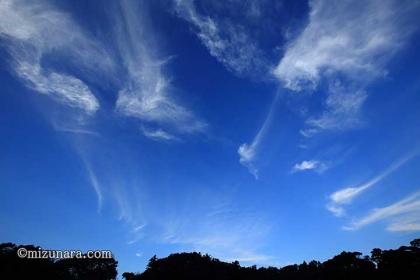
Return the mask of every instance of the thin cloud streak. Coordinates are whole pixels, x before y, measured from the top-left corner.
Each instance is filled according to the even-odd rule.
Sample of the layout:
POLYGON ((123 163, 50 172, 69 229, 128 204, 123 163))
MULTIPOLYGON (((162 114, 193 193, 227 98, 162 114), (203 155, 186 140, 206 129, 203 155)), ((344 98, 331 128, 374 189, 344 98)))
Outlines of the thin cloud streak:
POLYGON ((405 217, 407 218, 398 219, 397 221, 393 221, 390 225, 387 226, 386 230, 390 232, 420 232, 420 211, 419 211, 410 216, 405 217))
POLYGON ((86 160, 82 159, 84 163, 88 176, 90 183, 92 187, 95 192, 97 199, 97 209, 98 213, 100 213, 102 209, 103 203, 103 199, 102 188, 96 176, 88 162, 86 160))
POLYGON ((169 127, 179 133, 185 133, 190 134, 203 132, 206 128, 206 124, 198 119, 188 110, 177 102, 171 95, 173 91, 170 80, 164 73, 163 68, 168 60, 166 59, 158 58, 157 50, 157 43, 153 43, 147 22, 143 10, 137 4, 145 6, 146 4, 133 1, 122 1, 120 9, 120 17, 116 19, 117 25, 117 34, 118 44, 121 54, 128 76, 124 88, 119 91, 115 110, 123 115, 137 118, 143 121, 157 123, 169 127))
POLYGON ((159 129, 153 129, 144 127, 143 126, 141 130, 143 134, 143 135, 153 140, 158 141, 179 141, 179 138, 173 135, 162 129, 158 128, 159 129))
POLYGON ((393 218, 395 218, 386 230, 395 232, 400 231, 416 231, 420 230, 420 192, 417 192, 401 200, 386 207, 373 209, 369 214, 353 222, 349 225, 342 229, 349 230, 356 230, 376 222, 393 218), (409 220, 407 223, 407 216, 408 215, 409 220))
POLYGON ((89 114, 95 113, 99 108, 99 102, 84 81, 68 73, 60 72, 44 63, 43 58, 50 55, 70 55, 82 67, 91 69, 93 64, 104 71, 111 71, 113 66, 106 51, 95 41, 90 39, 78 26, 67 13, 58 11, 44 1, 18 1, 6 0, 0 2, 0 38, 6 42, 6 47, 12 59, 11 67, 16 75, 23 80, 26 86, 38 92, 49 96, 61 103, 81 110, 89 114))
POLYGON ((247 222, 239 220, 236 221, 230 220, 229 225, 223 223, 223 217, 214 218, 209 222, 202 224, 196 224, 192 225, 183 223, 183 227, 192 226, 196 230, 190 229, 188 233, 180 229, 171 229, 164 237, 162 241, 166 243, 182 245, 186 246, 191 250, 206 252, 225 260, 238 260, 248 262, 266 263, 273 259, 270 256, 257 253, 257 248, 255 248, 256 240, 260 239, 265 235, 267 228, 255 221, 248 220, 247 222))
POLYGON ((267 116, 262 126, 250 144, 244 143, 239 146, 238 150, 239 158, 240 156, 239 162, 248 169, 248 170, 257 180, 259 171, 254 162, 256 158, 262 142, 266 136, 272 120, 280 93, 278 92, 275 97, 271 105, 267 116))
POLYGON ((311 170, 321 173, 327 170, 328 168, 328 166, 324 163, 320 161, 316 160, 305 160, 303 161, 295 164, 292 169, 292 173, 300 172, 305 171, 311 170))
POLYGON ((261 264, 267 264, 274 259, 270 256, 266 255, 259 252, 271 230, 270 223, 259 214, 254 211, 248 211, 240 207, 240 209, 229 202, 229 198, 225 196, 221 196, 211 192, 194 195, 194 199, 185 201, 183 205, 183 209, 188 209, 193 208, 197 211, 177 211, 167 216, 161 216, 155 220, 161 223, 162 233, 158 241, 165 244, 174 244, 181 246, 182 250, 191 250, 203 252, 224 260, 240 260, 244 262, 255 262, 261 264))
POLYGON ((394 163, 381 173, 367 182, 361 185, 356 187, 352 187, 344 188, 333 193, 329 197, 329 202, 326 207, 332 213, 337 216, 342 216, 345 212, 343 206, 341 205, 350 204, 353 200, 355 198, 368 189, 372 187, 380 182, 385 178, 397 170, 403 165, 413 158, 413 157, 417 156, 418 152, 415 152, 401 159, 394 163))

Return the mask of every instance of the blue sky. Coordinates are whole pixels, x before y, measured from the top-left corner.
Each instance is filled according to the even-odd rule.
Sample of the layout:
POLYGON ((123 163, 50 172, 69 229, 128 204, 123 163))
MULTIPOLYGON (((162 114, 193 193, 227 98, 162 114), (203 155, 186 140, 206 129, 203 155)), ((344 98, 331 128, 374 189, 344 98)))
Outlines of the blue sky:
POLYGON ((208 1, 17 1, 0 1, 0 108, 1 131, 0 144, 0 240, 58 249, 111 249, 119 261, 119 271, 142 271, 152 255, 163 257, 173 252, 197 250, 227 261, 239 260, 242 264, 281 265, 314 259, 325 260, 344 250, 368 252, 373 247, 389 248, 404 244, 418 236, 420 229, 420 81, 420 64, 418 18, 420 11, 420 1, 208 1))

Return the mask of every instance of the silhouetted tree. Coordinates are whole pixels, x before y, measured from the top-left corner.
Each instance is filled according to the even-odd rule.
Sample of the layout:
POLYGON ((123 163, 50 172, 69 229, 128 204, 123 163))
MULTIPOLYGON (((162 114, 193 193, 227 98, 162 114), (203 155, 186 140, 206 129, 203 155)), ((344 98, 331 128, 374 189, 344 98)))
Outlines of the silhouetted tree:
POLYGON ((255 266, 247 267, 241 267, 237 261, 226 263, 199 253, 189 253, 173 254, 160 259, 155 256, 151 259, 145 272, 138 274, 124 274, 125 280, 137 280, 182 279, 186 280, 199 279, 205 280, 209 279, 232 280, 240 279, 245 280, 358 280, 368 279, 372 280, 381 279, 418 279, 420 266, 420 249, 418 240, 413 240, 410 247, 403 246, 396 250, 383 250, 376 248, 372 250, 371 257, 363 255, 359 252, 344 252, 322 263, 317 261, 305 262, 299 265, 289 265, 280 269, 275 267, 259 268, 255 266))
POLYGON ((410 242, 411 246, 402 246, 398 249, 394 250, 381 250, 376 248, 372 250, 372 258, 377 265, 377 275, 379 275, 381 279, 411 279, 413 275, 420 276, 420 248, 417 247, 418 243, 418 239, 416 239, 410 242))
MULTIPOLYGON (((420 275, 420 239, 415 239, 407 246, 403 246, 394 250, 382 250, 378 248, 373 249, 370 256, 364 256, 359 252, 344 252, 322 263, 317 261, 305 262, 286 266, 280 269, 275 267, 241 267, 238 261, 227 263, 207 255, 203 255, 197 252, 172 254, 165 258, 152 257, 143 273, 136 273, 126 272, 121 275, 126 280, 162 280, 171 279, 194 280, 299 280, 362 280, 366 279, 373 280, 418 279, 420 275)), ((12 243, 0 244, 0 279, 38 279, 71 280, 75 279, 82 280, 109 280, 116 279, 117 273, 117 262, 113 259, 99 259, 77 258, 56 260, 52 259, 34 259, 18 258, 17 251, 20 247, 29 250, 36 250, 40 248, 31 245, 19 246, 12 243)))
POLYGON ((410 242, 410 245, 413 247, 420 248, 420 238, 416 239, 415 239, 410 242))
POLYGON ((128 272, 124 272, 122 275, 123 278, 127 280, 136 280, 134 279, 138 278, 138 274, 128 272))
POLYGON ((323 275, 325 276, 325 279, 371 279, 375 271, 375 265, 371 262, 369 258, 362 257, 362 253, 358 252, 342 252, 341 254, 336 256, 322 264, 323 275))
POLYGON ((71 280, 75 279, 82 280, 111 280, 116 279, 117 273, 117 262, 114 258, 106 259, 72 258, 59 260, 48 258, 41 258, 37 259, 31 258, 20 258, 17 253, 20 248, 24 248, 28 251, 36 251, 42 248, 31 245, 22 245, 18 246, 12 243, 4 243, 0 245, 0 279, 56 279, 71 280))

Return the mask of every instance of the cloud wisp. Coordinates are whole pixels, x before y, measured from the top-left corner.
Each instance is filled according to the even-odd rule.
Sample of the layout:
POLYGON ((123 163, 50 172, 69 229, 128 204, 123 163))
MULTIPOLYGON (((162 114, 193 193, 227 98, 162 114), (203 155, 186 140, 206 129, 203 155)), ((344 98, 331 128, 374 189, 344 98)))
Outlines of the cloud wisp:
MULTIPOLYGON (((204 15, 198 11, 197 6, 193 0, 175 0, 175 5, 178 16, 189 22, 193 27, 202 43, 208 50, 210 55, 214 57, 228 69, 232 72, 240 76, 253 76, 257 73, 264 72, 268 70, 267 62, 263 53, 257 45, 257 40, 251 37, 244 26, 237 22, 234 22, 228 18, 221 19, 216 16, 204 15)), ((249 6, 249 12, 256 11, 257 4, 249 6)), ((245 7, 243 2, 240 7, 239 4, 236 10, 245 7)), ((230 5, 235 4, 232 2, 227 2, 222 5, 230 5)))
POLYGON ((31 1, 5 0, 0 3, 0 37, 4 42, 12 60, 11 67, 16 75, 23 80, 26 86, 40 93, 50 96, 59 102, 74 108, 80 109, 88 114, 92 114, 98 110, 100 105, 97 99, 85 82, 72 74, 59 71, 44 62, 47 56, 61 56, 65 54, 75 58, 82 67, 89 68, 89 65, 95 65, 105 71, 111 71, 113 65, 106 52, 96 41, 91 39, 72 19, 69 14, 57 10, 44 1, 31 1))
POLYGON ((69 13, 60 11, 47 1, 33 1, 5 0, 0 3, 0 39, 4 41, 11 58, 11 69, 30 89, 49 96, 61 103, 73 108, 77 108, 92 116, 100 107, 100 102, 93 92, 89 82, 96 83, 104 76, 116 87, 120 87, 115 108, 121 115, 134 117, 145 122, 153 123, 182 134, 190 134, 203 132, 207 125, 195 117, 193 113, 183 106, 173 97, 175 91, 163 69, 168 60, 159 56, 158 42, 154 42, 153 33, 145 15, 146 4, 133 1, 122 1, 119 9, 114 9, 115 31, 113 35, 118 46, 111 54, 111 48, 82 28, 74 21, 69 13), (58 68, 53 62, 59 58, 68 66, 74 66, 82 73, 73 73, 65 67, 58 68), (114 80, 116 76, 120 77, 118 83, 114 80))
MULTIPOLYGON (((105 102, 111 98, 100 98, 94 94, 93 85, 103 84, 103 77, 112 84, 112 90, 118 91, 116 103, 102 108, 112 108, 123 117, 131 117, 138 120, 141 132, 145 137, 162 142, 177 141, 181 135, 203 133, 208 125, 199 119, 178 100, 175 100, 175 90, 163 69, 170 59, 160 56, 159 44, 148 21, 147 4, 134 1, 122 1, 115 5, 119 8, 113 9, 105 24, 110 24, 114 28, 108 33, 116 43, 116 47, 109 43, 105 44, 96 34, 101 34, 101 29, 91 33, 83 26, 78 24, 69 11, 61 11, 50 1, 34 1, 6 0, 0 2, 0 42, 10 56, 10 69, 28 88, 52 98, 65 106, 78 109, 67 114, 63 120, 52 117, 51 123, 57 131, 65 132, 82 162, 89 182, 96 195, 99 213, 111 188, 101 177, 97 176, 97 165, 93 165, 93 159, 100 156, 87 150, 86 136, 105 136, 97 133, 95 122, 86 125, 85 120, 96 113, 101 108, 100 99, 105 102)), ((134 217, 139 211, 135 206, 124 205, 129 195, 122 191, 126 195, 115 196, 109 199, 119 205, 124 219, 134 226, 139 223, 134 217)))
POLYGON ((103 203, 103 197, 101 187, 97 178, 95 174, 89 166, 86 166, 86 170, 87 170, 90 182, 95 192, 97 197, 98 211, 99 212, 101 211, 103 203))
POLYGON ((354 221, 349 225, 343 228, 346 230, 356 230, 373 223, 385 220, 390 220, 390 223, 386 229, 391 232, 411 232, 420 231, 420 192, 416 192, 403 199, 385 207, 373 209, 368 215, 354 221))
POLYGON ((259 174, 258 169, 255 165, 255 159, 256 161, 258 151, 262 142, 266 136, 270 126, 272 120, 280 93, 276 93, 267 116, 262 126, 250 144, 244 143, 240 145, 238 149, 239 159, 240 164, 246 167, 251 174, 257 179, 259 174))
POLYGON ((305 128, 301 131, 302 135, 309 137, 326 130, 347 129, 357 126, 360 110, 367 96, 365 86, 375 79, 386 75, 386 64, 393 54, 397 52, 413 29, 413 25, 409 21, 411 12, 419 7, 418 3, 411 3, 407 1, 385 0, 387 1, 372 0, 360 2, 347 0, 334 2, 323 0, 310 1, 310 12, 308 25, 294 41, 290 42, 283 57, 273 72, 285 87, 293 91, 316 90, 323 79, 329 87, 324 111, 318 116, 314 116, 307 119, 305 128))
POLYGON ((143 126, 141 130, 143 134, 143 135, 153 140, 158 141, 179 141, 179 138, 173 135, 162 129, 158 128, 159 129, 155 129, 144 127, 143 126))
MULTIPOLYGON (((165 230, 161 242, 179 245, 185 247, 186 250, 193 250, 208 253, 218 258, 228 261, 232 261, 237 260, 243 262, 262 264, 266 264, 274 261, 271 256, 259 253, 259 250, 270 230, 267 222, 255 213, 248 212, 243 209, 239 211, 233 208, 230 204, 219 205, 217 202, 217 207, 211 207, 198 215, 191 213, 179 213, 168 223, 164 223, 165 230)), ((209 196, 205 199, 213 201, 214 197, 209 196)), ((202 203, 207 205, 207 209, 209 201, 202 203)))
POLYGON ((116 21, 117 23, 117 31, 118 44, 127 74, 127 79, 124 87, 119 91, 116 106, 116 110, 123 115, 137 118, 143 121, 156 123, 170 128, 179 133, 185 133, 189 134, 202 132, 206 129, 206 124, 198 119, 187 109, 181 105, 173 97, 173 89, 171 85, 170 80, 164 73, 163 68, 168 61, 168 59, 159 58, 157 51, 157 45, 151 37, 150 28, 143 11, 139 6, 144 4, 140 4, 133 1, 121 1, 120 14, 116 21))
POLYGON ((363 123, 360 117, 361 113, 361 108, 367 97, 366 91, 362 90, 354 90, 354 92, 349 93, 345 87, 340 84, 340 82, 336 81, 334 83, 329 85, 329 92, 324 104, 325 110, 319 115, 308 118, 305 122, 306 128, 300 130, 301 135, 305 137, 310 137, 322 131, 329 130, 335 130, 340 131, 360 127, 363 123))
POLYGON ((328 166, 324 163, 320 161, 316 160, 305 160, 303 161, 295 164, 292 169, 292 173, 307 171, 311 170, 316 172, 318 173, 322 173, 328 169, 328 166))
POLYGON ((341 189, 332 193, 329 197, 329 201, 326 206, 328 210, 337 216, 343 216, 345 212, 343 205, 350 204, 356 197, 360 195, 367 190, 380 182, 385 178, 397 170, 411 159, 417 155, 417 153, 413 153, 407 156, 406 156, 394 163, 381 173, 373 178, 367 182, 361 185, 354 187, 349 187, 341 189))

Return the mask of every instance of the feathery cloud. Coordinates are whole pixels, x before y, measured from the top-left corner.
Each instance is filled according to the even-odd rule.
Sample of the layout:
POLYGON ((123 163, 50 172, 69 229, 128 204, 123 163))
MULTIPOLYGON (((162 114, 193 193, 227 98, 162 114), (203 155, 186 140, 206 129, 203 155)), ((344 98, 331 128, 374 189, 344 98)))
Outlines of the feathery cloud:
POLYGON ((204 122, 197 120, 191 112, 181 105, 170 95, 173 91, 171 87, 170 80, 164 73, 163 68, 167 60, 159 58, 155 50, 157 46, 152 43, 148 29, 149 27, 142 10, 134 2, 126 1, 122 1, 120 17, 117 20, 118 43, 123 60, 127 71, 128 77, 124 88, 119 91, 116 106, 116 111, 124 115, 137 118, 147 122, 154 122, 159 124, 168 126, 180 133, 195 133, 204 131, 206 126, 204 122))
POLYGON ((191 221, 181 221, 171 226, 164 236, 163 242, 187 246, 188 250, 195 250, 209 253, 227 261, 234 260, 263 264, 273 260, 271 256, 258 253, 257 242, 267 235, 268 229, 267 225, 258 218, 251 216, 242 216, 235 213, 222 213, 216 215, 208 216, 206 221, 191 224, 191 221))
MULTIPOLYGON (((245 27, 237 22, 234 22, 228 18, 220 19, 215 16, 201 14, 198 10, 193 0, 175 0, 175 5, 179 16, 192 24, 197 34, 197 36, 208 50, 210 54, 214 57, 228 69, 239 76, 252 75, 261 72, 266 72, 268 68, 267 62, 255 39, 251 38, 245 27)), ((257 4, 249 5, 249 12, 257 13, 257 4)), ((240 7, 244 7, 244 3, 240 2, 240 7)), ((229 5, 233 3, 225 3, 225 5, 229 5)))
POLYGON ((250 145, 245 143, 241 144, 238 149, 238 153, 240 158, 239 160, 240 164, 241 164, 246 167, 251 174, 256 178, 254 179, 258 179, 258 169, 255 167, 253 162, 256 155, 260 137, 257 136, 254 140, 250 145))
POLYGON ((342 1, 333 3, 323 0, 311 1, 311 10, 308 25, 299 37, 289 45, 284 56, 276 68, 274 73, 284 84, 288 88, 299 91, 305 88, 316 88, 322 76, 327 75, 332 71, 339 72, 359 80, 359 73, 366 73, 369 78, 383 73, 382 65, 377 59, 377 55, 389 50, 393 51, 401 44, 398 40, 402 35, 395 24, 396 12, 392 10, 394 1, 380 1, 372 0, 357 4, 353 1, 342 1))
POLYGON ((292 169, 292 172, 298 172, 310 170, 317 171, 315 172, 321 173, 328 169, 328 166, 324 163, 317 160, 307 160, 309 161, 304 160, 304 161, 295 164, 292 169))
POLYGON ((418 154, 415 152, 406 156, 394 163, 390 166, 384 171, 382 173, 363 184, 355 187, 350 187, 341 189, 333 193, 329 196, 329 200, 330 200, 327 204, 326 208, 336 216, 341 216, 345 213, 343 205, 350 204, 353 200, 355 198, 368 189, 372 187, 397 170, 403 165, 418 154))
POLYGON ((102 188, 98 180, 96 175, 91 167, 89 162, 83 157, 81 157, 87 173, 89 181, 96 195, 97 199, 97 209, 98 213, 101 212, 103 204, 103 197, 102 188))
POLYGON ((112 68, 112 64, 106 52, 95 41, 90 39, 78 26, 68 14, 57 10, 44 1, 31 1, 5 0, 0 3, 0 38, 6 42, 6 47, 12 59, 11 66, 18 77, 22 79, 28 87, 40 93, 48 95, 58 101, 71 107, 78 108, 90 114, 98 110, 99 102, 86 84, 80 79, 71 74, 58 71, 44 63, 43 58, 49 55, 61 55, 66 54, 76 58, 77 62, 84 67, 93 69, 93 64, 104 70, 112 68))
POLYGON ((359 127, 363 123, 360 119, 361 109, 367 97, 367 93, 363 90, 356 90, 353 92, 348 92, 348 89, 340 85, 337 80, 334 84, 329 86, 329 93, 324 103, 325 110, 318 116, 308 118, 305 122, 306 127, 299 132, 306 137, 310 137, 324 130, 342 130, 359 127))
POLYGON ((244 143, 239 146, 238 150, 239 158, 240 156, 239 162, 248 169, 249 172, 258 180, 258 168, 256 168, 255 163, 258 151, 262 142, 266 136, 271 123, 279 95, 279 93, 277 93, 271 105, 267 116, 262 126, 250 144, 244 143))
POLYGON ((373 209, 369 214, 353 222, 349 225, 343 228, 346 230, 356 230, 368 225, 379 221, 391 219, 391 224, 387 228, 388 231, 396 232, 401 231, 420 231, 420 192, 417 192, 405 198, 386 207, 373 209))
POLYGON ((282 59, 274 70, 274 74, 282 83, 285 87, 294 91, 309 90, 315 90, 323 77, 330 87, 325 110, 320 116, 309 118, 306 123, 307 127, 300 133, 308 137, 324 130, 351 128, 358 122, 358 114, 367 96, 364 87, 371 81, 386 74, 385 65, 392 55, 401 48, 405 39, 414 28, 408 22, 410 9, 418 8, 418 3, 413 3, 390 0, 383 1, 373 0, 360 2, 348 0, 334 2, 323 0, 315 0, 310 2, 310 12, 308 25, 294 41, 290 42, 282 59), (340 84, 338 90, 335 84, 340 84))
POLYGON ((199 194, 194 194, 194 199, 185 201, 184 205, 180 211, 172 212, 169 216, 161 215, 155 220, 161 222, 162 234, 160 240, 161 243, 176 244, 184 250, 191 250, 205 252, 227 261, 236 260, 261 264, 267 264, 274 260, 270 255, 261 254, 260 250, 271 230, 270 223, 261 214, 256 211, 235 205, 230 197, 225 195, 220 195, 211 191, 202 193, 202 189, 199 194), (195 211, 190 211, 186 209, 195 209, 195 211))
POLYGON ((386 230, 390 232, 420 232, 420 211, 413 211, 413 215, 407 215, 407 217, 396 219, 389 225, 387 226, 386 230))
POLYGON ((144 127, 143 126, 141 130, 143 134, 143 135, 153 140, 158 141, 178 141, 179 139, 175 136, 169 133, 162 129, 152 129, 144 127))

